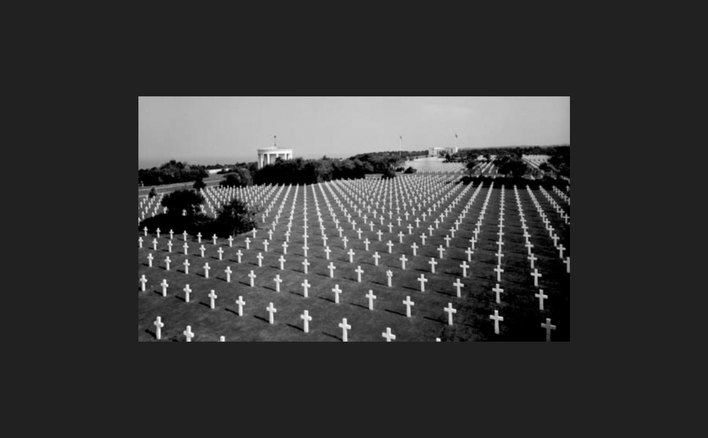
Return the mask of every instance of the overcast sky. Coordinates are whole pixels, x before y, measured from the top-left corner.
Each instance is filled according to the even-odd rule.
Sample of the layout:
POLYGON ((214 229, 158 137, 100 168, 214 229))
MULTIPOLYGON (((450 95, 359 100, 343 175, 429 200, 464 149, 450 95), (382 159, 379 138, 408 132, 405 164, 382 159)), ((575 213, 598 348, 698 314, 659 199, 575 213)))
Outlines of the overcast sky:
POLYGON ((295 157, 314 158, 323 156, 346 157, 359 153, 399 149, 399 136, 403 136, 403 150, 420 150, 435 146, 454 146, 455 132, 459 136, 457 144, 459 148, 519 145, 547 145, 570 144, 570 97, 248 97, 138 97, 139 129, 138 149, 139 167, 150 167, 172 159, 202 164, 229 163, 257 160, 256 149, 273 145, 273 135, 277 135, 278 146, 293 149, 295 157))

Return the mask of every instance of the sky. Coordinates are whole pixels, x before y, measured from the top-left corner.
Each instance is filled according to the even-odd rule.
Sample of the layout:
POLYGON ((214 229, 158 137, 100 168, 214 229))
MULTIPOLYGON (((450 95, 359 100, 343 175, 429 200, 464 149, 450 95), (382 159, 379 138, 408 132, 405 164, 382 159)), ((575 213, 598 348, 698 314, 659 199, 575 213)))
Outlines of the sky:
POLYGON ((422 150, 433 146, 444 147, 454 146, 457 133, 457 146, 461 148, 524 145, 549 145, 570 144, 570 97, 186 97, 138 97, 138 168, 156 166, 172 159, 197 164, 225 164, 257 160, 257 149, 272 146, 275 134, 279 147, 292 148, 294 157, 319 158, 323 156, 344 158, 360 153, 399 149, 399 136, 403 137, 402 150, 422 150))

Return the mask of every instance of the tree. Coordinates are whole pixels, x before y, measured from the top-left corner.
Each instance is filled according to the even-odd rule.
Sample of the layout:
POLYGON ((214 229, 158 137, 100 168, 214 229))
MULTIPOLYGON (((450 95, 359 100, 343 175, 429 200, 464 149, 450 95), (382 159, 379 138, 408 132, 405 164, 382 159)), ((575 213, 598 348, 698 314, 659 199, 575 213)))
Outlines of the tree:
POLYGON ((157 193, 154 187, 149 191, 148 196, 148 198, 151 199, 157 195, 157 193))
POLYGON ((256 224, 255 219, 255 211, 247 206, 247 204, 238 199, 234 199, 220 208, 216 219, 216 223, 220 231, 229 235, 234 235, 254 228, 256 224))
POLYGON ((236 167, 233 172, 226 175, 225 179, 220 182, 220 186, 225 187, 233 187, 231 186, 239 187, 251 185, 253 184, 251 173, 247 168, 243 167, 236 167))
POLYGON ((193 187, 195 190, 201 190, 205 188, 206 188, 206 184, 201 177, 197 179, 194 184, 193 187))
POLYGON ((168 209, 168 214, 173 215, 182 215, 183 211, 186 211, 187 216, 192 216, 199 212, 199 207, 204 201, 203 196, 196 192, 188 189, 184 189, 175 191, 165 196, 162 200, 162 205, 168 209))
POLYGON ((387 167, 383 172, 382 179, 387 179, 394 178, 396 175, 396 173, 393 167, 387 167))

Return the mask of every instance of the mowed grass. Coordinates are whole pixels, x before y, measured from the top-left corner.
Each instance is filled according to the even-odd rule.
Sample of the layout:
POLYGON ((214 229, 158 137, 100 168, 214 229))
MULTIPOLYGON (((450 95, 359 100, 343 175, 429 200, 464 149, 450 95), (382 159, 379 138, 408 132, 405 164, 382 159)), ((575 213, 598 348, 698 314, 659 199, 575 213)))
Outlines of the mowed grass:
MULTIPOLYGON (((181 230, 175 230, 172 252, 167 252, 168 234, 163 232, 158 241, 158 251, 152 251, 152 232, 144 240, 143 248, 138 250, 138 277, 143 274, 149 279, 144 293, 138 284, 138 340, 155 341, 154 319, 159 315, 165 325, 162 329, 162 341, 184 341, 183 331, 190 324, 195 337, 192 341, 217 341, 221 335, 228 341, 342 341, 342 330, 338 326, 344 317, 352 327, 348 333, 348 341, 386 341, 381 335, 389 326, 398 341, 485 341, 490 340, 545 341, 545 330, 540 326, 548 316, 557 327, 552 334, 553 341, 569 340, 569 275, 525 187, 518 187, 538 270, 543 274, 538 283, 548 297, 540 311, 524 241, 513 189, 506 186, 501 289, 501 303, 497 305, 493 288, 497 282, 495 273, 501 188, 495 185, 491 193, 467 277, 462 277, 461 261, 468 259, 465 252, 489 187, 481 189, 441 260, 436 249, 445 236, 477 187, 466 192, 422 247, 420 236, 460 190, 416 229, 413 217, 397 226, 394 213, 392 233, 377 220, 373 232, 357 223, 363 230, 360 241, 329 192, 325 190, 349 242, 345 250, 319 187, 315 191, 331 248, 330 261, 326 259, 311 186, 299 187, 284 270, 280 270, 278 259, 283 252, 282 244, 295 189, 291 189, 267 252, 263 249, 263 239, 268 237, 266 228, 259 229, 255 241, 251 232, 235 237, 232 249, 225 238, 219 238, 216 247, 210 238, 202 238, 206 257, 200 258, 196 237, 188 235, 190 274, 184 274, 181 230), (303 270, 303 193, 307 190, 308 244, 308 275, 303 270), (489 317, 496 309, 503 318, 498 336, 489 317), (457 309, 452 327, 447 324, 447 314, 443 310, 449 302, 457 309), (304 333, 301 315, 305 309, 311 314, 310 333, 304 333), (271 301, 277 310, 274 324, 269 324, 266 308, 271 301), (415 304, 408 319, 403 301, 408 295, 415 304), (210 309, 208 294, 213 289, 218 296, 215 310, 210 309), (243 317, 239 315, 235 301, 240 294, 245 302, 243 317), (369 310, 366 294, 371 289, 375 295, 374 310, 369 310), (301 284, 306 277, 311 285, 308 298, 304 298, 301 284), (342 291, 339 304, 335 304, 332 290, 337 283, 342 291), (459 299, 452 284, 458 277, 464 285, 459 299), (185 303, 183 288, 188 283, 191 289, 190 303, 185 303), (417 279, 422 272, 428 280, 422 293, 417 279), (160 283, 164 277, 168 283, 167 297, 163 297, 160 283), (439 262, 433 275, 428 263, 433 256, 439 262), (255 287, 250 287, 248 274, 251 269, 256 274, 255 287), (273 280, 277 273, 283 281, 278 294, 273 280), (393 271, 392 287, 387 287, 386 269, 393 271), (231 283, 227 283, 224 270, 229 265, 232 271, 231 283), (327 266, 331 260, 337 268, 330 279, 327 266), (400 253, 407 256, 406 270, 401 270, 400 253), (364 270, 361 283, 357 283, 356 266, 364 270), (211 268, 208 280, 202 267, 207 260, 211 268), (154 257, 152 269, 147 266, 147 255, 150 251, 154 257), (235 253, 239 248, 243 254, 242 262, 237 264, 235 253), (170 271, 165 270, 164 257, 172 259, 170 271), (380 253, 379 266, 374 265, 373 251, 380 253), (414 241, 419 247, 415 258, 410 247, 414 241), (352 264, 346 253, 350 247, 355 253, 352 264), (257 252, 264 255, 262 267, 258 267, 257 252), (224 249, 223 260, 218 260, 217 247, 224 249), (389 239, 395 244, 390 255, 386 243, 389 239), (414 226, 413 235, 408 235, 407 222, 414 226), (252 239, 249 251, 245 247, 245 237, 252 239), (368 253, 364 248, 365 237, 371 242, 368 253), (400 230, 405 236, 401 245, 397 235, 400 230), (380 241, 375 233, 379 228, 384 233, 380 241)), ((539 191, 533 191, 565 246, 569 247, 569 228, 539 191)), ((273 206, 275 211, 282 200, 282 195, 273 206)), ((354 219, 357 214, 344 202, 354 219)), ((273 221, 273 211, 267 221, 273 221)))

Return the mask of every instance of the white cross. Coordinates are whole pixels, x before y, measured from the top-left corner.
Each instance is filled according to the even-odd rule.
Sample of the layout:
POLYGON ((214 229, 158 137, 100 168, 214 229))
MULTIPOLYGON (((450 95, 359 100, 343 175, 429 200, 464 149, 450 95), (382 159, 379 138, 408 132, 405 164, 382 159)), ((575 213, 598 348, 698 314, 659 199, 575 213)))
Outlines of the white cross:
POLYGON ((142 237, 139 237, 138 240, 139 244, 139 248, 142 248, 143 246, 143 241, 142 237))
POLYGON ((171 252, 172 250, 173 245, 172 241, 168 241, 167 244, 168 248, 168 252, 171 252))
POLYGON ((565 261, 563 262, 566 264, 567 268, 567 273, 570 274, 570 257, 567 257, 565 261))
POLYGON ((303 321, 303 329, 304 333, 308 333, 309 331, 309 323, 312 319, 312 318, 309 314, 308 310, 304 310, 303 314, 299 317, 304 320, 303 321))
POLYGON ((189 303, 189 298, 192 291, 191 290, 189 284, 187 284, 184 288, 183 290, 185 294, 185 302, 188 303, 189 303))
POLYGON ((207 261, 203 267, 203 268, 205 271, 205 278, 209 278, 209 270, 211 269, 207 261))
POLYGON ((237 262, 240 263, 241 263, 241 258, 243 254, 242 253, 240 249, 238 249, 236 253, 237 258, 237 262))
POLYGON ((558 245, 557 244, 558 239, 559 241, 559 236, 558 236, 554 234, 552 237, 553 243, 554 241, 554 246, 558 245))
POLYGON ((359 265, 358 267, 357 265, 357 269, 355 271, 357 274, 357 282, 361 282, 361 274, 364 273, 364 272, 359 265))
POLYGON ((347 332, 351 327, 352 326, 347 323, 347 318, 343 318, 341 323, 337 325, 341 328, 342 328, 343 334, 342 338, 344 343, 348 341, 347 332))
POLYGON ((496 296, 496 303, 499 304, 500 304, 500 296, 499 294, 504 292, 505 291, 501 288, 500 287, 498 282, 492 290, 495 292, 496 296))
POLYGON ((403 239, 404 235, 400 230, 398 234, 399 239, 399 243, 403 243, 403 239))
POLYGON ((448 325, 452 326, 453 324, 453 314, 457 313, 457 309, 453 308, 451 303, 448 303, 448 307, 444 307, 444 312, 448 313, 448 325))
POLYGON ((425 234, 421 234, 420 239, 421 237, 422 245, 425 245, 425 243, 427 236, 425 234))
POLYGON ((413 256, 416 256, 417 254, 417 249, 418 247, 416 243, 414 242, 411 246, 411 247, 413 250, 413 256))
POLYGON ((308 267, 310 264, 310 262, 306 259, 304 259, 302 263, 305 275, 306 274, 308 274, 308 267))
POLYGON ((197 235, 198 239, 198 243, 202 243, 201 242, 202 235, 200 231, 197 235))
POLYGON ((378 266, 378 264, 380 256, 376 250, 372 257, 375 259, 375 266, 378 266))
POLYGON ((334 278, 334 270, 338 268, 331 263, 333 262, 329 262, 329 265, 327 265, 327 269, 329 269, 329 278, 334 278))
POLYGON ((346 248, 347 248, 348 239, 345 235, 342 239, 343 243, 343 247, 346 248))
POLYGON ((388 248, 388 252, 389 254, 393 251, 392 250, 393 243, 389 240, 386 245, 388 248))
POLYGON ((365 250, 367 251, 369 250, 369 246, 370 242, 368 239, 369 238, 366 238, 363 243, 365 244, 365 250))
POLYGON ((247 237, 245 240, 246 248, 249 249, 250 249, 250 238, 247 237))
POLYGON ((392 278, 393 274, 391 270, 387 270, 386 272, 387 278, 387 283, 388 287, 391 287, 392 285, 392 278))
POLYGON ((238 306, 238 315, 241 316, 243 315, 243 306, 246 304, 244 300, 243 302, 242 296, 239 296, 237 300, 235 301, 238 306))
POLYGON ((500 252, 496 253, 495 254, 496 258, 497 256, 498 261, 498 265, 502 264, 501 263, 501 258, 505 256, 500 252))
POLYGON ((439 254, 439 258, 442 259, 443 257, 443 253, 445 250, 446 249, 441 246, 443 245, 440 245, 437 250, 438 250, 439 254))
POLYGON ((187 237, 187 232, 185 231, 184 230, 182 234, 183 235, 183 239, 186 243, 187 237))
POLYGON ((353 263, 353 257, 355 253, 354 252, 352 249, 348 249, 350 250, 346 253, 349 255, 349 262, 352 263, 353 263))
POLYGON ((264 239, 263 244, 265 253, 266 252, 268 251, 268 247, 269 243, 267 239, 264 239))
POLYGON ((141 284, 141 289, 144 293, 145 289, 145 285, 147 282, 147 280, 143 273, 139 280, 141 284))
POLYGON ((283 270, 284 268, 284 262, 286 261, 282 254, 278 260, 280 264, 280 270, 283 270))
POLYGON ((415 303, 414 302, 410 300, 410 296, 408 296, 405 298, 407 299, 401 302, 406 306, 406 317, 411 317, 411 306, 415 305, 415 303))
POLYGON ((406 263, 407 259, 403 253, 399 259, 401 261, 402 265, 402 270, 405 270, 406 268, 406 263))
POLYGON ((537 287, 538 287, 538 277, 540 277, 543 275, 539 273, 538 273, 537 269, 534 269, 534 272, 530 274, 530 275, 534 277, 534 286, 537 287))
POLYGON ((215 307, 215 300, 217 297, 214 290, 213 289, 209 292, 211 293, 207 296, 210 298, 210 305, 211 309, 214 309, 215 307))
POLYGON ((472 262, 471 257, 473 254, 474 253, 472 249, 468 247, 465 252, 466 253, 468 258, 467 260, 468 262, 472 262))
POLYGON ((528 257, 527 255, 527 259, 529 259, 531 263, 531 268, 534 269, 535 269, 534 263, 537 259, 533 253, 531 253, 528 257))
POLYGON ((229 247, 232 247, 233 241, 233 236, 229 236, 228 240, 229 242, 229 247))
POLYGON ((186 258, 183 264, 185 268, 185 274, 188 274, 188 269, 190 265, 189 261, 186 258))
MULTIPOLYGON (((451 239, 450 236, 446 235, 444 239, 442 239, 446 241, 446 247, 449 248, 449 243, 451 239)), ((442 259, 442 256, 441 257, 442 259)))
POLYGON ((459 277, 453 284, 453 285, 456 289, 457 297, 461 297, 461 295, 460 288, 465 286, 461 283, 459 277))
POLYGON ((280 279, 279 274, 278 273, 274 279, 274 280, 276 283, 276 292, 280 292, 280 283, 284 280, 280 279))
POLYGON ((467 277, 467 268, 471 267, 463 260, 462 264, 459 266, 462 268, 463 272, 463 277, 467 277))
POLYGON ((534 296, 538 298, 539 298, 539 310, 543 311, 544 309, 544 300, 549 297, 543 293, 545 292, 541 289, 539 289, 539 293, 536 293, 534 296))
POLYGON ((546 341, 549 342, 551 341, 551 330, 557 329, 555 325, 551 324, 551 320, 550 318, 546 318, 546 324, 542 323, 541 326, 542 328, 546 329, 546 341))
POLYGON ((429 235, 432 236, 433 229, 432 225, 428 227, 429 235))
POLYGON ((148 228, 146 227, 144 227, 144 234, 147 238, 148 231, 148 228))
POLYGON ((369 310, 374 310, 373 307, 373 300, 377 298, 373 293, 371 289, 370 291, 369 289, 368 294, 364 295, 368 298, 369 304, 369 310))
POLYGON ((274 324, 274 313, 277 313, 277 310, 273 307, 273 303, 271 301, 266 309, 269 313, 269 322, 270 324, 274 324))
POLYGON ((499 310, 494 310, 494 315, 489 315, 490 319, 494 320, 494 328, 495 334, 499 335, 499 323, 500 321, 504 321, 504 317, 499 316, 498 311, 499 310))
POLYGON ((376 234, 377 234, 378 238, 378 241, 381 241, 381 237, 383 233, 382 234, 381 230, 378 230, 376 234))
POLYGON ((335 294, 335 303, 338 304, 339 304, 339 295, 342 291, 341 289, 340 291, 338 284, 335 284, 335 286, 332 290, 335 294))
POLYGON ((162 293, 163 297, 166 297, 166 292, 168 285, 168 284, 166 280, 167 279, 163 279, 160 285, 162 288, 162 293))
POLYGON ((288 247, 287 242, 283 242, 282 246, 283 250, 283 254, 287 254, 287 249, 288 247))
POLYGON ((497 275, 497 282, 500 282, 501 280, 500 276, 502 272, 504 272, 503 268, 502 270, 500 266, 501 265, 497 265, 494 269, 497 275))
POLYGON ((154 324, 156 327, 156 339, 159 340, 161 339, 161 328, 164 327, 164 323, 162 323, 161 318, 161 316, 157 316, 156 320, 155 320, 154 324))
POLYGON ((302 288, 303 286, 304 293, 304 297, 307 298, 308 296, 308 290, 311 285, 309 283, 307 279, 305 279, 303 283, 301 283, 302 288))
POLYGON ((430 259, 429 263, 431 267, 431 272, 434 273, 435 273, 435 266, 439 263, 433 258, 430 259))
POLYGON ((382 337, 384 337, 385 338, 387 342, 391 342, 391 341, 396 339, 396 335, 393 334, 390 327, 387 327, 385 332, 382 333, 382 337))
POLYGON ((262 261, 264 257, 262 255, 259 251, 256 257, 258 260, 258 266, 261 267, 262 265, 262 261))
POLYGON ((173 238, 174 233, 172 229, 170 229, 169 233, 170 237, 170 240, 174 239, 173 238))
POLYGON ((186 338, 186 342, 191 342, 192 338, 195 336, 194 333, 192 333, 190 325, 187 325, 186 329, 183 333, 183 334, 186 338))
POLYGON ((252 230, 254 240, 256 237, 256 233, 257 231, 255 227, 252 230))
POLYGON ((149 253, 147 257, 148 261, 149 267, 152 267, 152 263, 153 259, 152 253, 149 253))
POLYGON ((416 280, 420 282, 420 286, 421 292, 424 292, 425 290, 425 284, 428 280, 424 277, 424 274, 420 274, 422 275, 416 280))
POLYGON ((254 274, 253 270, 251 270, 248 276, 250 279, 250 286, 253 287, 254 287, 254 280, 257 276, 254 274))
POLYGON ((224 252, 222 248, 220 246, 217 251, 219 255, 219 260, 222 260, 223 252, 224 252))
POLYGON ((216 245, 217 243, 217 237, 215 233, 212 237, 213 241, 213 245, 216 245))
POLYGON ((563 253, 566 248, 565 248, 562 244, 558 246, 558 249, 560 253, 559 255, 562 260, 563 258, 563 253))
POLYGON ((324 250, 326 254, 326 259, 329 260, 331 250, 330 249, 327 245, 324 250))

